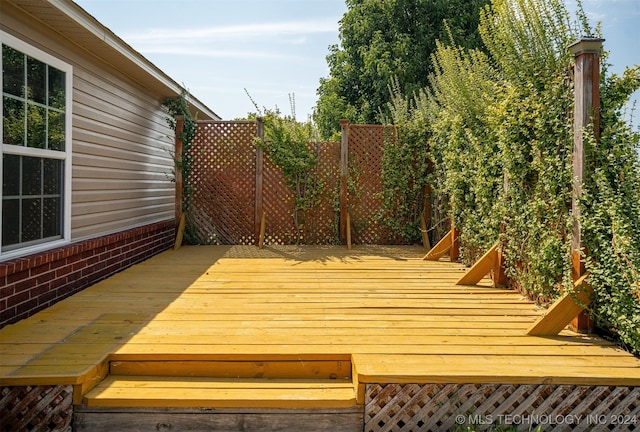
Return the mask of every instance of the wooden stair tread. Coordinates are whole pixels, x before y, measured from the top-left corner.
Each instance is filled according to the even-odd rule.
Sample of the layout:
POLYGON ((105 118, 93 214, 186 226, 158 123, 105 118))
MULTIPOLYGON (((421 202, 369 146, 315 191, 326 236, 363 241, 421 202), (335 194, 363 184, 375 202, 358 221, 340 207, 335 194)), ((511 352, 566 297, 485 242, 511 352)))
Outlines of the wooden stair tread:
POLYGON ((83 402, 86 407, 163 407, 222 408, 242 407, 261 408, 339 408, 356 406, 356 396, 353 383, 349 380, 306 379, 302 380, 280 379, 260 379, 242 378, 238 379, 207 377, 128 376, 111 375, 94 388, 85 394, 83 402))

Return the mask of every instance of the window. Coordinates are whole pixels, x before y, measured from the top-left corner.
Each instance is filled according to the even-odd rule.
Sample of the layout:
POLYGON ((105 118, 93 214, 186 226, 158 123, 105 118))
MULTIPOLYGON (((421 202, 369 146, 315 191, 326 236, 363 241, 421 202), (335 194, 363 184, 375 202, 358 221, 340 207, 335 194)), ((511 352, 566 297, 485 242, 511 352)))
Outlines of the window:
POLYGON ((71 117, 71 66, 5 33, 0 31, 2 68, 1 82, 2 86, 2 133, 1 164, 2 182, 1 241, 0 258, 15 256, 55 246, 69 240, 70 223, 71 117))

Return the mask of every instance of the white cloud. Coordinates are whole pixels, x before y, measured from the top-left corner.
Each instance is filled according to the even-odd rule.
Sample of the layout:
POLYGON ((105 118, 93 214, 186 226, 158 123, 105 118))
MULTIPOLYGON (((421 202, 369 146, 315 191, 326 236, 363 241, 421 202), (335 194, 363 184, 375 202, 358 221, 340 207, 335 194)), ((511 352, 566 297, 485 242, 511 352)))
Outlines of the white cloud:
POLYGON ((337 33, 339 24, 334 20, 309 20, 307 21, 297 21, 274 23, 253 24, 191 29, 168 28, 160 29, 152 29, 148 31, 124 34, 122 38, 134 44, 162 44, 167 42, 186 41, 209 42, 223 42, 231 40, 235 42, 243 40, 261 39, 280 36, 303 35, 318 33, 337 33))
POLYGON ((153 54, 198 57, 218 58, 239 59, 259 59, 278 60, 291 59, 293 57, 274 52, 231 49, 219 49, 194 46, 173 45, 166 45, 155 44, 147 46, 142 45, 137 49, 146 55, 153 54))

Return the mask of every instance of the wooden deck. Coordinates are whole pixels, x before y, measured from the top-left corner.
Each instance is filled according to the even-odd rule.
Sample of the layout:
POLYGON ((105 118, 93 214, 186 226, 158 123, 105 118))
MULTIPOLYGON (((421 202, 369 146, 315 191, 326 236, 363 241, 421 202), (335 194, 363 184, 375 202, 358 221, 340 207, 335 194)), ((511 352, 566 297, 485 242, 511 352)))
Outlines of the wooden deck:
POLYGON ((640 360, 597 337, 581 336, 565 330, 559 337, 527 337, 524 332, 542 312, 516 292, 484 286, 454 286, 466 269, 456 263, 423 261, 424 249, 409 247, 358 247, 351 251, 341 247, 282 247, 259 250, 252 246, 214 247, 195 246, 165 253, 114 276, 26 320, 0 330, 0 386, 51 385, 74 385, 74 403, 102 407, 118 406, 307 408, 314 407, 339 408, 363 404, 365 383, 579 384, 583 385, 640 386, 640 360))

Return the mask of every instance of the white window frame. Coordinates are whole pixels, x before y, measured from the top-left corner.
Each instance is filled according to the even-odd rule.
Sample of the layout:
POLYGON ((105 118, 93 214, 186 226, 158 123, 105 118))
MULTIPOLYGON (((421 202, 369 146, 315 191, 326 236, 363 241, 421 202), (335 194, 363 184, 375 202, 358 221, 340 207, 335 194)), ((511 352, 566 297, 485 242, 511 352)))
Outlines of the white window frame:
MULTIPOLYGON (((0 144, 0 161, 4 154, 37 157, 62 160, 63 164, 62 231, 61 238, 36 244, 13 248, 3 252, 0 247, 0 261, 6 260, 67 245, 71 242, 71 209, 72 177, 72 132, 73 66, 5 32, 0 29, 0 45, 6 45, 31 57, 66 73, 65 74, 65 151, 57 151, 20 146, 0 144)), ((0 120, 3 116, 3 105, 0 101, 0 120)), ((0 89, 3 89, 2 76, 0 72, 0 89)), ((2 225, 2 211, 0 211, 0 228, 2 225)), ((2 179, 2 166, 0 162, 0 179, 2 179)), ((0 230, 0 245, 1 243, 2 230, 0 230)), ((2 191, 0 187, 0 202, 2 195, 2 191)), ((0 49, 0 65, 2 55, 0 49)), ((3 127, 0 121, 0 128, 3 127)))

